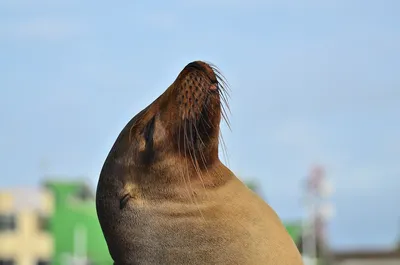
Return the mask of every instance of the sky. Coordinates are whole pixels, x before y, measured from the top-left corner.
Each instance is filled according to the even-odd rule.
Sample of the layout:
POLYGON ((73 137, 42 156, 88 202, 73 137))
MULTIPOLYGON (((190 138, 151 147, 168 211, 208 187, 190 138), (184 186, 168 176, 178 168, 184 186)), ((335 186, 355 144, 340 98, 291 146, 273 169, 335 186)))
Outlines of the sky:
POLYGON ((134 115, 149 104, 171 84, 186 64, 194 60, 206 60, 218 66, 230 84, 231 131, 224 124, 222 129, 228 153, 227 165, 242 179, 256 179, 260 185, 263 195, 284 221, 297 220, 303 215, 302 184, 313 164, 324 165, 328 177, 334 184, 334 193, 328 200, 335 206, 335 214, 328 224, 329 241, 333 248, 390 247, 400 235, 400 164, 398 159, 400 155, 400 74, 400 2, 396 0, 353 0, 319 1, 315 0, 179 1, 119 1, 118 4, 104 1, 52 0, 1 0, 0 5, 0 164, 1 169, 0 187, 29 186, 39 185, 44 175, 62 178, 86 177, 95 187, 103 163, 119 132, 134 115))

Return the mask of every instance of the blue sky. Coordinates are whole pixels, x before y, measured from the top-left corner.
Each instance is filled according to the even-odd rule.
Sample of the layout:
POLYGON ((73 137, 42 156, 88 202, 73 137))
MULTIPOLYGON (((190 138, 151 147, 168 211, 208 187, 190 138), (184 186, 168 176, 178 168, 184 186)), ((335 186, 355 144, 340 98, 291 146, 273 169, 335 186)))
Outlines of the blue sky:
POLYGON ((400 1, 343 0, 329 1, 304 0, 258 1, 149 1, 120 1, 118 5, 103 1, 11 0, 0 2, 0 130, 0 165, 2 169, 1 186, 37 185, 44 174, 71 177, 86 176, 95 185, 103 162, 118 133, 130 118, 150 103, 172 83, 181 69, 190 61, 199 59, 213 62, 223 71, 231 86, 231 131, 222 127, 229 155, 229 166, 242 178, 256 178, 269 202, 284 220, 298 219, 302 214, 300 184, 312 164, 321 162, 326 168, 328 176, 335 183, 335 193, 332 199, 336 207, 336 215, 329 225, 330 242, 336 248, 392 245, 400 231, 400 211, 397 206, 400 199, 400 125, 399 121, 400 111, 400 1))

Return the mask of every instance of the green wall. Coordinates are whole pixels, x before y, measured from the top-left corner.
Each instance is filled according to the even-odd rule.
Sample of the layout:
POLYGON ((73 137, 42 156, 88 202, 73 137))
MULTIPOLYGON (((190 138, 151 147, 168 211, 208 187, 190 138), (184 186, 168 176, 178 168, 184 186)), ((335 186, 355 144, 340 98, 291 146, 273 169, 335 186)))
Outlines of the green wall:
MULTIPOLYGON (((97 217, 94 197, 87 185, 83 182, 63 182, 49 181, 44 185, 53 192, 55 200, 55 210, 53 215, 50 220, 50 224, 49 228, 53 234, 55 246, 55 251, 52 264, 61 265, 65 265, 65 254, 70 255, 74 254, 74 236, 76 229, 84 228, 86 236, 86 254, 90 261, 90 264, 99 265, 113 264, 102 232, 97 217)), ((85 243, 84 241, 78 240, 79 244, 85 243)))

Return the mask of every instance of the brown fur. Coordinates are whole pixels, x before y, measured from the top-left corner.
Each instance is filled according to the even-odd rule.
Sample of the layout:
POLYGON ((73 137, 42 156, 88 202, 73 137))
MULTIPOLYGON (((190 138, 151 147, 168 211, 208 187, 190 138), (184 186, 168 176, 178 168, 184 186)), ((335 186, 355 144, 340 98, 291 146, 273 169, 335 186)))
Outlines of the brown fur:
POLYGON ((277 265, 303 265, 299 252, 275 212, 261 199, 244 185, 218 158, 218 151, 221 116, 226 118, 226 85, 216 68, 198 60, 187 65, 178 76, 174 83, 158 98, 129 122, 119 135, 104 164, 97 188, 96 203, 99 220, 114 262, 119 265, 165 264, 184 265, 206 264, 277 265))

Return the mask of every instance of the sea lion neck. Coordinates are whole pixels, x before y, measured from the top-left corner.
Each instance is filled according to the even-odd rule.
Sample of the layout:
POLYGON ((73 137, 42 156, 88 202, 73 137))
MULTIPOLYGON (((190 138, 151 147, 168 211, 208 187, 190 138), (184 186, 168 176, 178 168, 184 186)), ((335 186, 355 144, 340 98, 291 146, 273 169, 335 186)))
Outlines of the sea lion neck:
POLYGON ((130 182, 134 183, 146 197, 167 197, 171 198, 175 197, 184 198, 187 193, 188 184, 192 190, 213 189, 219 187, 231 179, 233 175, 229 170, 219 159, 205 169, 199 168, 190 161, 181 160, 175 162, 169 161, 165 161, 163 165, 160 165, 156 168, 149 169, 137 168, 132 170, 127 179, 130 182), (168 165, 166 165, 170 162, 174 163, 168 165))

